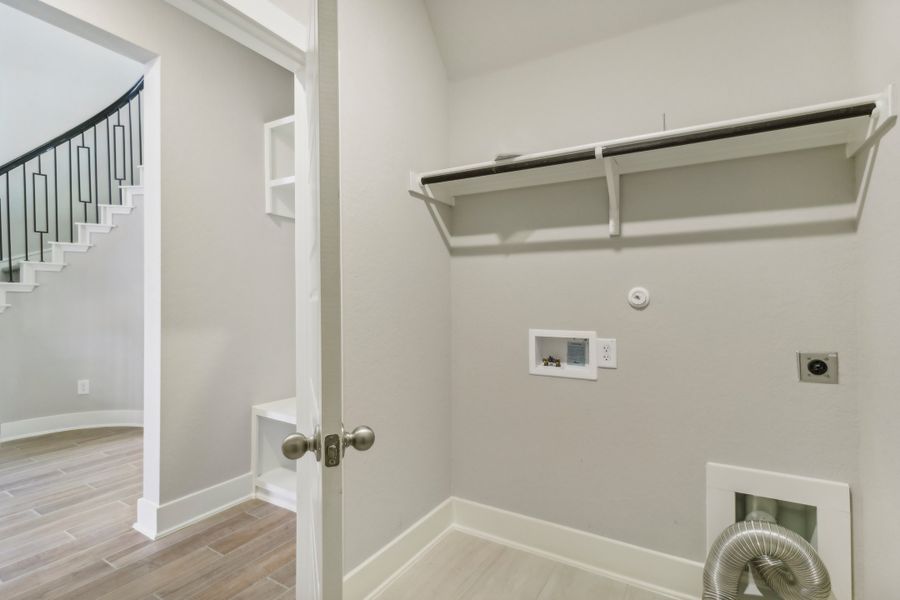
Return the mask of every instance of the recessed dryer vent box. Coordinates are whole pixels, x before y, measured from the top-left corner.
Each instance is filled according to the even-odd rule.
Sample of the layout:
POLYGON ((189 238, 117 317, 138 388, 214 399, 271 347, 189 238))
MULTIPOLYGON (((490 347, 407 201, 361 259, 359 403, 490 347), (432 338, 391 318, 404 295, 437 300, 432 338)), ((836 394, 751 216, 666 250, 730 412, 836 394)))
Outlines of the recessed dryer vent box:
POLYGON ((598 379, 596 339, 598 334, 594 331, 529 329, 529 373, 536 375, 594 380, 598 379))
MULTIPOLYGON (((776 523, 801 535, 815 548, 830 574, 834 600, 852 600, 851 525, 850 486, 846 483, 709 462, 706 469, 707 487, 707 551, 711 547, 721 532, 733 523, 745 520, 749 517, 771 520, 764 515, 773 516, 776 523)), ((772 595, 766 590, 747 588, 742 598, 768 598, 772 595)))

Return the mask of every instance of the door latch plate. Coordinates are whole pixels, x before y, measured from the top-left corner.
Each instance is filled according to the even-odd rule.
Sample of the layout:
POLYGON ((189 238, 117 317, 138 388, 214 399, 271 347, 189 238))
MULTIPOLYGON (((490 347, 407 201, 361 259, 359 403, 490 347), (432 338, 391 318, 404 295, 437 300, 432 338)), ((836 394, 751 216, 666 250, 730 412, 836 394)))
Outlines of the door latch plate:
POLYGON ((324 459, 326 467, 335 467, 340 466, 342 450, 342 440, 340 435, 336 434, 326 435, 324 442, 324 459))

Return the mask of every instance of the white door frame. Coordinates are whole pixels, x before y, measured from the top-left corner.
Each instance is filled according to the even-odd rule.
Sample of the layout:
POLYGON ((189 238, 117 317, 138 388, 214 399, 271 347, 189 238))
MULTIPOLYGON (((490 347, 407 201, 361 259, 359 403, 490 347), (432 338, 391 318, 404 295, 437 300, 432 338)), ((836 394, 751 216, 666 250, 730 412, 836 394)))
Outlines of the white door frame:
MULTIPOLYGON (((339 166, 337 0, 311 0, 319 18, 311 17, 309 29, 270 3, 253 0, 165 0, 190 15, 295 74, 295 148, 310 148, 310 152, 295 152, 295 235, 297 396, 298 400, 297 430, 311 438, 320 427, 319 448, 323 447, 325 435, 343 435, 341 396, 342 379, 339 166), (311 111, 313 126, 304 127, 311 111)), ((298 460, 297 498, 298 510, 296 594, 300 600, 340 600, 343 595, 343 538, 342 467, 326 467, 310 455, 298 460)))
POLYGON ((306 26, 271 2, 255 0, 165 0, 165 1, 214 29, 290 71, 295 72, 302 70, 306 56, 308 35, 306 26))
POLYGON ((297 466, 297 548, 296 589, 299 600, 340 600, 343 596, 343 534, 342 463, 344 444, 342 413, 341 228, 339 148, 337 0, 312 0, 309 32, 310 40, 304 77, 298 75, 295 96, 295 142, 297 148, 309 147, 309 152, 295 152, 295 214, 296 331, 297 431, 316 440, 317 451, 299 459, 297 466))

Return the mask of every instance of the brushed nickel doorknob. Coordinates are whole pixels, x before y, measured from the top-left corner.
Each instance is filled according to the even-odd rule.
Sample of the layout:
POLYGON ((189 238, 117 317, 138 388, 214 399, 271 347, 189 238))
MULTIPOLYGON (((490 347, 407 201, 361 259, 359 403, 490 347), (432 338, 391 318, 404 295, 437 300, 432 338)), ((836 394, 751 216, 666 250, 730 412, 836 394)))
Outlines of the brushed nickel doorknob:
POLYGON ((364 426, 359 426, 351 432, 344 432, 344 438, 343 442, 344 448, 351 446, 359 451, 365 451, 370 449, 375 443, 375 433, 370 427, 364 426))
POLYGON ((287 458, 293 460, 297 460, 304 456, 308 451, 315 450, 317 445, 315 438, 311 438, 299 433, 293 433, 284 438, 281 446, 283 455, 287 458))

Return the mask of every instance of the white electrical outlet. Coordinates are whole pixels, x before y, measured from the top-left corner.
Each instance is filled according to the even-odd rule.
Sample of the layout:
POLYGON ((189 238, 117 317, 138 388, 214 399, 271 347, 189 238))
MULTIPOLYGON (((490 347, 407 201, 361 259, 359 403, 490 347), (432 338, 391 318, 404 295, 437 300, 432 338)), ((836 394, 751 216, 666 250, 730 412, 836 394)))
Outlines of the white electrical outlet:
POLYGON ((77 381, 77 395, 88 395, 90 392, 90 380, 86 379, 77 381))
POLYGON ((598 368, 617 369, 617 344, 616 339, 609 339, 597 338, 597 364, 598 368))

